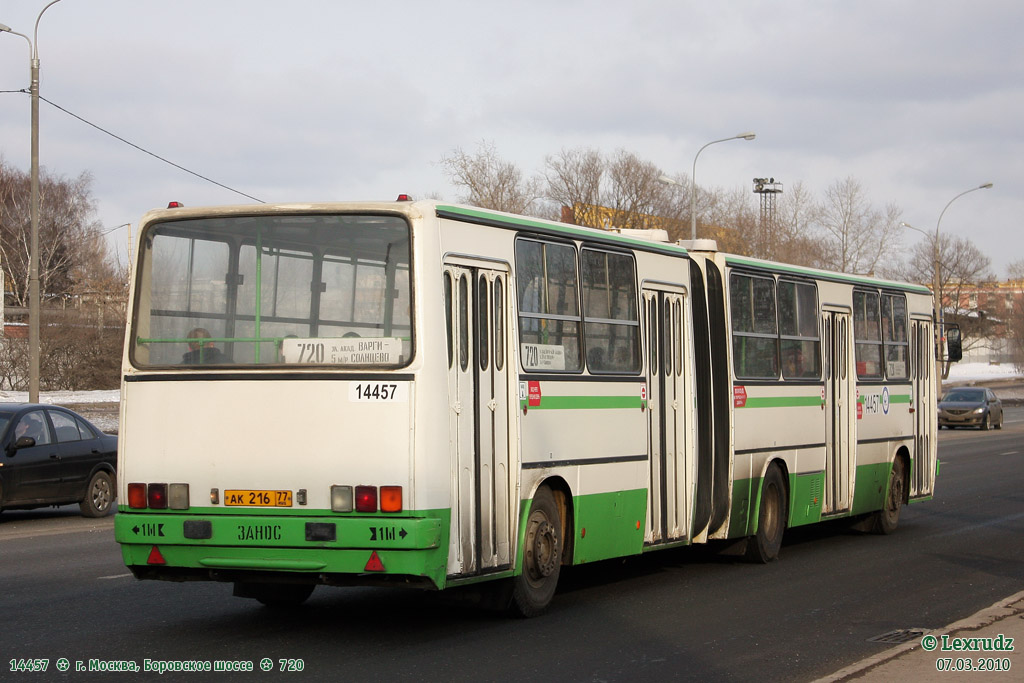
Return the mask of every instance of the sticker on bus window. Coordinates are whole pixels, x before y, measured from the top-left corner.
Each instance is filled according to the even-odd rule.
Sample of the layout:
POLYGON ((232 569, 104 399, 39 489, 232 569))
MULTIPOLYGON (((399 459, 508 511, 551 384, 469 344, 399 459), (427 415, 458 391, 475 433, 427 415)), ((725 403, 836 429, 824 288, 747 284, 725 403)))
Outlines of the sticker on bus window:
POLYGON ((284 338, 281 345, 281 354, 283 363, 304 365, 308 364, 327 365, 395 365, 401 362, 402 340, 398 338, 353 338, 321 339, 284 338))
POLYGON ((565 348, 561 345, 550 345, 523 343, 521 347, 523 368, 527 370, 550 371, 558 371, 565 370, 565 348))

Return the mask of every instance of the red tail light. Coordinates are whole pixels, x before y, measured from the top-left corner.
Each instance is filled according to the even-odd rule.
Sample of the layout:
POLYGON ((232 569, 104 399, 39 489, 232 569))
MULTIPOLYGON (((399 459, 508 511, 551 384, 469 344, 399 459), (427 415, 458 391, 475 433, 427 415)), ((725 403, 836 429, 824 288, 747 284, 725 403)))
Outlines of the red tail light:
POLYGON ((128 488, 128 504, 130 508, 137 509, 143 509, 147 507, 147 487, 145 483, 129 483, 128 488))
POLYGON ((378 508, 377 505, 377 488, 373 486, 355 486, 355 507, 357 512, 376 512, 378 508))
POLYGON ((165 509, 168 507, 167 488, 167 484, 158 483, 154 483, 148 485, 148 504, 151 509, 165 509))

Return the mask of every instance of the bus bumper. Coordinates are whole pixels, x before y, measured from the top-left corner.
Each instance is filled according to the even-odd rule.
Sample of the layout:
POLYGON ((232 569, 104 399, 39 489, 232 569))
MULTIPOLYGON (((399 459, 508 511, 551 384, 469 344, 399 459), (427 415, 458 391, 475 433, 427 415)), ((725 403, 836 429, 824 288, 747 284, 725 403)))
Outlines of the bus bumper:
POLYGON ((329 584, 425 583, 441 589, 445 582, 448 522, 442 515, 421 517, 254 516, 119 512, 115 517, 115 538, 121 545, 124 562, 139 579, 239 581, 253 575, 278 575, 286 579, 329 584))

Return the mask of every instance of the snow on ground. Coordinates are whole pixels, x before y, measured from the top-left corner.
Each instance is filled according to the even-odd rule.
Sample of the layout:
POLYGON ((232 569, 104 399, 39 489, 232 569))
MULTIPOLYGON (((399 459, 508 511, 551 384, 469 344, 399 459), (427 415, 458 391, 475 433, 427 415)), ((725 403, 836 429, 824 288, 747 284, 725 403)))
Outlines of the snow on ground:
MULTIPOLYGON (((120 390, 93 390, 91 391, 54 391, 40 392, 40 403, 47 404, 61 404, 120 402, 120 390)), ((28 392, 10 391, 0 391, 0 402, 28 402, 28 392)))
POLYGON ((1012 364, 964 363, 954 363, 951 368, 947 382, 1011 380, 1017 379, 1024 381, 1024 375, 1012 364))

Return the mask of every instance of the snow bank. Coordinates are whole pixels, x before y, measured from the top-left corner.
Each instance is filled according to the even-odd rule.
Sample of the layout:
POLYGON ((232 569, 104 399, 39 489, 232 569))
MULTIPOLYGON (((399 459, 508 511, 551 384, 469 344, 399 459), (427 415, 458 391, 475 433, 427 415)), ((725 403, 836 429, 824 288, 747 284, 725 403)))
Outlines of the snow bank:
MULTIPOLYGON (((45 404, 99 403, 114 402, 120 402, 120 390, 95 390, 93 391, 62 391, 40 392, 39 402, 45 404)), ((28 392, 6 391, 0 391, 0 402, 28 402, 28 392)))
POLYGON ((974 381, 999 380, 1006 380, 1019 379, 1024 381, 1024 377, 1013 364, 962 363, 954 363, 951 368, 947 382, 974 381))

